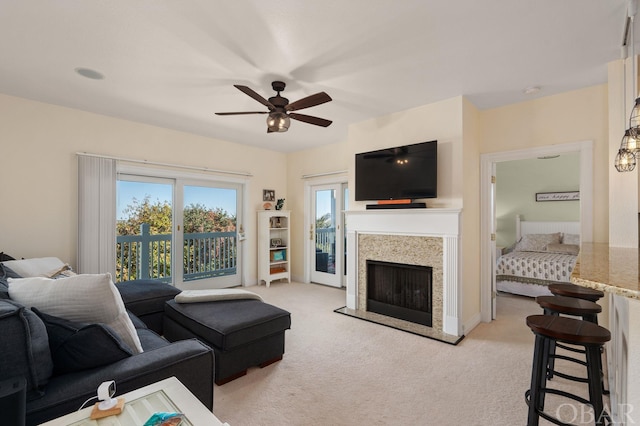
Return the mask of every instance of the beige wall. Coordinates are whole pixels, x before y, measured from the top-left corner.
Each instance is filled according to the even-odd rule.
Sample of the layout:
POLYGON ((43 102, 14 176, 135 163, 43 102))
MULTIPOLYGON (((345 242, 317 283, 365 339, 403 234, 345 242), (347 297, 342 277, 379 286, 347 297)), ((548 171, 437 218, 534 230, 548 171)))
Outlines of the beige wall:
MULTIPOLYGON (((248 272, 246 282, 253 285, 256 279, 255 211, 262 206, 262 188, 276 189, 277 198, 286 198, 285 209, 292 210, 292 275, 299 280, 303 277, 304 211, 304 182, 301 175, 348 170, 349 187, 353 188, 353 159, 355 153, 392 146, 435 139, 439 140, 439 198, 426 201, 430 207, 463 208, 463 292, 462 319, 467 322, 478 314, 480 307, 479 298, 479 153, 497 152, 586 140, 594 141, 594 242, 606 242, 608 238, 608 149, 607 86, 603 85, 480 112, 462 96, 352 125, 344 142, 288 155, 79 111, 8 96, 0 95, 0 116, 4 117, 0 133, 4 163, 0 169, 4 207, 0 229, 0 249, 16 256, 27 257, 54 255, 74 263, 76 255, 76 152, 81 151, 156 161, 250 172, 249 187, 250 206, 245 223, 248 272)), ((363 210, 366 203, 355 203, 351 194, 350 209, 363 210)))
POLYGON ((580 221, 580 202, 573 201, 536 202, 535 194, 541 192, 555 192, 578 191, 580 187, 580 155, 575 153, 561 155, 556 158, 542 159, 537 158, 502 162, 496 164, 496 220, 497 224, 496 237, 497 246, 507 247, 516 241, 516 215, 521 215, 523 220, 536 221, 580 221))
POLYGON ((288 155, 287 162, 287 171, 288 181, 287 192, 289 196, 285 203, 285 208, 291 210, 291 225, 292 279, 300 281, 304 281, 304 245, 308 240, 308 230, 304 230, 305 216, 305 183, 309 184, 330 179, 338 179, 336 175, 325 177, 303 179, 303 175, 311 175, 344 171, 351 167, 352 156, 347 153, 347 143, 338 143, 304 151, 295 152, 288 155))
POLYGON ((608 130, 607 85, 601 85, 512 105, 480 112, 481 138, 481 153, 491 153, 589 140, 593 142, 593 214, 594 225, 593 242, 608 242, 609 223, 608 174, 612 165, 609 161, 608 130))
POLYGON ((0 129, 3 164, 0 168, 0 179, 2 186, 3 209, 0 224, 0 250, 17 257, 56 256, 74 265, 76 259, 77 237, 77 179, 76 152, 85 152, 176 164, 249 172, 253 174, 248 183, 249 208, 245 218, 247 267, 246 284, 256 284, 256 210, 262 206, 262 188, 274 189, 278 198, 287 197, 286 155, 266 149, 260 149, 85 112, 8 96, 0 95, 0 115, 2 122, 0 129))
MULTIPOLYGON (((333 146, 329 152, 313 150, 291 154, 288 161, 289 170, 296 170, 296 176, 289 175, 289 193, 294 197, 302 197, 303 182, 295 183, 300 175, 340 170, 347 165, 350 187, 354 188, 354 169, 353 158, 355 153, 397 145, 435 139, 439 140, 438 200, 426 200, 430 207, 463 208, 462 238, 463 280, 462 320, 466 323, 473 322, 480 313, 480 211, 479 158, 481 153, 499 152, 588 140, 594 141, 593 177, 594 181, 594 241, 608 241, 608 162, 607 85, 602 85, 480 112, 466 99, 459 97, 351 125, 346 143, 333 146)), ((363 210, 366 203, 354 201, 352 192, 349 209, 363 210)), ((296 213, 304 218, 304 199, 296 203, 296 213)), ((303 271, 303 259, 294 259, 294 271, 303 271)), ((304 235, 300 227, 295 235, 304 235)))
MULTIPOLYGON (((355 188, 354 162, 353 158, 356 153, 396 146, 433 140, 438 140, 438 199, 426 199, 427 207, 450 208, 461 208, 463 192, 462 133, 462 120, 463 98, 458 97, 419 107, 351 125, 349 130, 347 155, 351 157, 349 172, 349 187, 355 188)), ((367 202, 355 202, 353 193, 351 193, 350 210, 364 210, 367 202)))
MULTIPOLYGON (((475 323, 479 322, 480 305, 481 301, 480 294, 480 210, 480 146, 481 142, 480 135, 480 118, 479 111, 468 100, 463 99, 463 131, 464 137, 462 157, 463 201, 462 226, 462 243, 461 247, 462 265, 462 282, 461 293, 462 301, 461 305, 463 325, 473 327, 475 323)), ((463 332, 467 334, 466 328, 463 332)))

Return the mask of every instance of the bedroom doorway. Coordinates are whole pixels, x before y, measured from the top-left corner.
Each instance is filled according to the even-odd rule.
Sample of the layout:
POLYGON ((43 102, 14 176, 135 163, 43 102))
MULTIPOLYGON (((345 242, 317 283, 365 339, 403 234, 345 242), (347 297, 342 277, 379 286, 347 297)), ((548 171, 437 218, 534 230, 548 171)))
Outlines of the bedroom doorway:
POLYGON ((495 284, 495 262, 497 257, 496 230, 496 209, 495 173, 497 164, 511 161, 574 153, 578 153, 580 160, 580 189, 580 231, 583 241, 592 241, 593 218, 592 214, 593 182, 592 171, 593 145, 592 141, 584 141, 529 149, 487 154, 481 154, 481 318, 483 322, 489 322, 496 317, 497 290, 495 284))

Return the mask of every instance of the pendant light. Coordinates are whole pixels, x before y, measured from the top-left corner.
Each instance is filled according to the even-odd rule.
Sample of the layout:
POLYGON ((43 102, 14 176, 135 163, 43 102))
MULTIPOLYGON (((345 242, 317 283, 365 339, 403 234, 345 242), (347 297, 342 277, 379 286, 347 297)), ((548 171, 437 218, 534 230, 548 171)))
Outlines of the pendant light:
MULTIPOLYGON (((625 131, 621 141, 620 147, 614 162, 614 166, 618 172, 629 172, 634 170, 636 165, 636 156, 640 155, 640 97, 636 98, 629 119, 629 128, 625 131)), ((634 30, 634 17, 636 13, 636 5, 635 0, 629 0, 627 12, 627 25, 623 47, 624 56, 625 62, 630 55, 626 54, 627 40, 630 38, 632 66, 632 77, 634 82, 632 89, 635 93, 637 75, 635 71, 636 65, 633 28, 634 30)), ((627 84, 626 69, 626 63, 623 67, 624 71, 623 78, 624 87, 623 100, 623 104, 626 105, 627 84)))
POLYGON ((616 156, 614 164, 615 167, 618 172, 629 172, 634 170, 636 165, 636 158, 634 153, 626 149, 619 149, 618 153, 616 156))

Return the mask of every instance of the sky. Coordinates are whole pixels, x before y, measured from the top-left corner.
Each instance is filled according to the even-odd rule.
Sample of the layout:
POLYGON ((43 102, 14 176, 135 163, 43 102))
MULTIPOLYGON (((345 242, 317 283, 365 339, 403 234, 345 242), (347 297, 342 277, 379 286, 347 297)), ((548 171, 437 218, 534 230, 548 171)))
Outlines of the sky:
MULTIPOLYGON (((117 220, 125 219, 123 211, 126 207, 132 203, 133 197, 141 201, 149 194, 152 203, 159 201, 167 201, 171 204, 172 196, 172 185, 161 183, 151 183, 117 180, 117 220)), ((192 204, 202 204, 209 208, 214 209, 219 207, 227 211, 230 215, 235 215, 236 211, 236 192, 234 189, 193 186, 185 186, 184 195, 184 202, 185 206, 192 204)), ((327 190, 317 192, 316 204, 316 212, 318 218, 331 211, 331 191, 327 190)), ((344 210, 348 207, 344 205, 344 210)))
MULTIPOLYGON (((132 203, 133 197, 141 201, 149 194, 152 203, 158 201, 162 202, 167 201, 171 204, 172 196, 172 185, 157 183, 150 183, 126 181, 118 180, 116 192, 117 202, 117 221, 125 218, 123 212, 126 207, 132 203)), ((220 208, 226 211, 231 215, 236 215, 236 192, 234 189, 191 186, 184 186, 184 202, 185 206, 192 204, 202 204, 211 209, 220 208)))

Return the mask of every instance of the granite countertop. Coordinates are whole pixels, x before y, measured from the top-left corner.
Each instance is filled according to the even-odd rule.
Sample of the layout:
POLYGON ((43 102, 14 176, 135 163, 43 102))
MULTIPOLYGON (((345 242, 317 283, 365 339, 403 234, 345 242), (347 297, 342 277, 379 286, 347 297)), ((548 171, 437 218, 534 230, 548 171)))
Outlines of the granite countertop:
POLYGON ((577 262, 571 276, 572 283, 586 287, 608 292, 635 299, 640 299, 639 260, 639 250, 635 248, 626 248, 610 247, 605 243, 582 243, 577 262))

